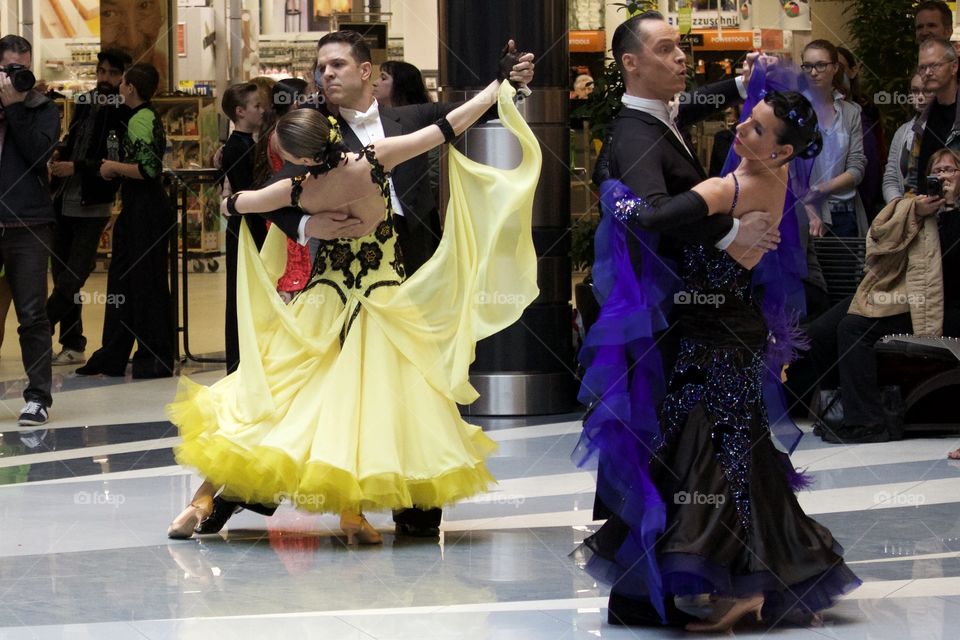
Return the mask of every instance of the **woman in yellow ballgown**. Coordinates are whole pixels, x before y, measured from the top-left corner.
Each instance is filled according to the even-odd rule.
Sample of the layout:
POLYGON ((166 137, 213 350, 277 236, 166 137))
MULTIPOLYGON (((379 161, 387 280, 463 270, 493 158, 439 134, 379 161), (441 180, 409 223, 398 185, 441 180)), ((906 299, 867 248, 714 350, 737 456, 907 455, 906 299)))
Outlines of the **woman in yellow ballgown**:
POLYGON ((274 210, 292 203, 308 214, 349 216, 356 220, 355 237, 322 242, 308 286, 285 306, 274 288, 286 260, 285 236, 273 226, 259 255, 245 229, 241 233, 238 267, 238 320, 242 363, 237 371, 206 388, 183 377, 177 399, 167 410, 184 438, 176 453, 179 463, 196 468, 206 479, 188 508, 171 524, 170 537, 190 537, 196 524, 210 513, 212 496, 220 486, 227 497, 254 503, 276 504, 283 499, 304 510, 337 513, 349 541, 380 543, 379 534, 359 515, 363 509, 437 508, 485 491, 493 479, 483 462, 496 446, 480 429, 461 420, 457 405, 471 403, 479 396, 467 380, 476 342, 511 325, 537 296, 536 261, 531 232, 532 203, 541 165, 539 144, 513 104, 514 88, 496 81, 441 122, 408 135, 384 138, 355 155, 342 147, 336 127, 315 111, 294 110, 278 123, 278 138, 287 160, 313 167, 309 176, 232 196, 224 205, 235 214, 274 210), (393 227, 387 172, 396 165, 451 139, 476 121, 496 99, 502 124, 517 138, 524 156, 518 168, 507 170, 481 165, 450 149, 450 199, 442 239, 434 256, 412 276, 406 279, 393 227))

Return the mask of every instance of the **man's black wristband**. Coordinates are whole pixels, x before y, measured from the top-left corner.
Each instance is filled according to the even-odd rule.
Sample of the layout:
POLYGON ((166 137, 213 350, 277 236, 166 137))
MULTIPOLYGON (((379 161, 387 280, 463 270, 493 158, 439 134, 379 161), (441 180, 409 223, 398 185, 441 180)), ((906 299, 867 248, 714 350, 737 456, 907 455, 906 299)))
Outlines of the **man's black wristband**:
POLYGON ((451 143, 456 137, 456 135, 453 128, 445 116, 437 120, 435 123, 444 135, 444 143, 451 143))
POLYGON ((236 209, 236 201, 240 194, 240 192, 237 192, 227 197, 226 202, 227 210, 230 215, 243 215, 236 209))

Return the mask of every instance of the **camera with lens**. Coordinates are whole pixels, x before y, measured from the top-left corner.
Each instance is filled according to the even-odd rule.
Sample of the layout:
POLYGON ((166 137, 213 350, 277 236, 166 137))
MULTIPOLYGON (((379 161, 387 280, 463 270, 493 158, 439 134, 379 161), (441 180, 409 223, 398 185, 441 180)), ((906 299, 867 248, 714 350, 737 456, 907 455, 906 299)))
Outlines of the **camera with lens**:
POLYGON ((24 65, 18 64, 11 64, 4 66, 0 66, 0 72, 4 73, 10 78, 13 88, 19 92, 25 92, 30 90, 36 85, 36 78, 32 71, 24 65))

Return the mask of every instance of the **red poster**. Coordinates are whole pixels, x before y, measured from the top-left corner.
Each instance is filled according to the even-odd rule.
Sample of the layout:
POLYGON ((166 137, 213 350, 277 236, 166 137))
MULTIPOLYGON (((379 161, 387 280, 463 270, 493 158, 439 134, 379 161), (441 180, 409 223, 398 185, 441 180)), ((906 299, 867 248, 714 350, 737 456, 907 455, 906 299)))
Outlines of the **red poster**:
POLYGON ((181 22, 177 24, 177 49, 179 57, 187 57, 186 46, 186 23, 181 22))

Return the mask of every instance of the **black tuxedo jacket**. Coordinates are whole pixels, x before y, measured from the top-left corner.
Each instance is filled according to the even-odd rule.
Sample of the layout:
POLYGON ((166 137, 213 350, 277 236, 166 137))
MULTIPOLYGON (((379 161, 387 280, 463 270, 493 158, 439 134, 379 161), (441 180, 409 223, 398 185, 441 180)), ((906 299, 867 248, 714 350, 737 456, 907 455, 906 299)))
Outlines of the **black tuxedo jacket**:
MULTIPOLYGON (((650 114, 634 109, 622 108, 614 122, 611 134, 608 160, 610 177, 619 179, 635 193, 655 205, 668 198, 689 190, 707 177, 703 168, 665 124, 650 114)), ((698 89, 681 102, 677 125, 682 128, 705 118, 718 110, 721 106, 732 105, 741 100, 734 80, 727 80, 698 89)), ((670 240, 709 245, 715 244, 729 232, 734 220, 728 215, 713 215, 695 222, 672 228, 662 228, 668 249, 670 240)))
MULTIPOLYGON (((634 109, 622 108, 608 133, 594 179, 618 178, 635 193, 654 205, 686 191, 707 178, 703 168, 665 124, 650 114, 634 109)), ((730 215, 713 215, 686 224, 662 228, 658 252, 679 262, 679 250, 683 243, 714 245, 729 232, 734 220, 730 215)), ((718 110, 720 106, 731 105, 741 100, 734 79, 706 86, 682 99, 677 122, 678 128, 692 124, 718 110), (723 96, 716 99, 705 96, 723 96)), ((658 343, 664 368, 664 379, 668 380, 679 351, 680 332, 668 330, 659 334, 658 343)), ((594 506, 594 519, 614 519, 618 517, 603 503, 598 493, 594 506)), ((628 234, 628 248, 632 256, 639 256, 640 247, 636 235, 628 234)), ((599 544, 615 549, 622 543, 623 528, 611 541, 600 540, 599 544)), ((603 473, 604 460, 601 456, 599 485, 605 484, 603 473)), ((675 306, 671 324, 676 323, 677 310, 675 306)), ((634 265, 640 265, 639 260, 633 259, 634 265)))

